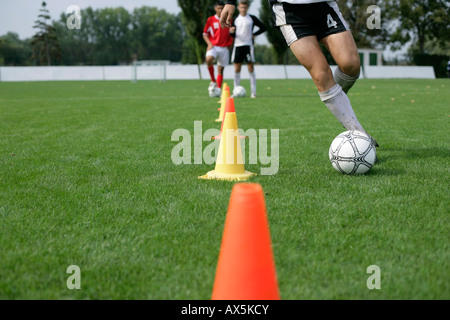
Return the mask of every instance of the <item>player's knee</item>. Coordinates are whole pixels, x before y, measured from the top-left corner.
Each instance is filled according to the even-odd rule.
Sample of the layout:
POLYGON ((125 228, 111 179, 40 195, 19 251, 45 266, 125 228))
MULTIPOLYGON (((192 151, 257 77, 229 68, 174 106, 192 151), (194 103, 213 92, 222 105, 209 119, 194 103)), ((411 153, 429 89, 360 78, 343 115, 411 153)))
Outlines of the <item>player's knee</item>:
POLYGON ((359 75, 360 73, 360 67, 361 67, 360 63, 360 59, 359 55, 352 55, 346 59, 343 64, 339 66, 341 69, 346 75, 354 77, 359 75))
POLYGON ((333 80, 332 74, 327 70, 316 70, 311 74, 313 78, 313 79, 316 84, 325 84, 333 80))

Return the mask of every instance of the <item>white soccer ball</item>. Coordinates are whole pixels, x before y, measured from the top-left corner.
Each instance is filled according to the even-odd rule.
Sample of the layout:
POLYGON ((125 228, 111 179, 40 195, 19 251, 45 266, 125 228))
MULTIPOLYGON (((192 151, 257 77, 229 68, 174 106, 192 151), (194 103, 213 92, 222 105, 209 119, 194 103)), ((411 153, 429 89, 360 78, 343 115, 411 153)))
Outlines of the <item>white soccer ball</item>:
POLYGON ((220 97, 222 92, 222 90, 220 88, 216 87, 212 88, 214 89, 209 90, 209 96, 212 97, 220 97))
POLYGON ((241 86, 238 86, 234 88, 233 92, 233 96, 236 97, 244 97, 246 96, 246 92, 245 88, 241 86))
POLYGON ((376 161, 376 151, 371 138, 365 133, 355 130, 350 131, 346 131, 338 135, 333 141, 329 150, 329 158, 334 168, 339 172, 350 175, 354 175, 366 173, 376 161))

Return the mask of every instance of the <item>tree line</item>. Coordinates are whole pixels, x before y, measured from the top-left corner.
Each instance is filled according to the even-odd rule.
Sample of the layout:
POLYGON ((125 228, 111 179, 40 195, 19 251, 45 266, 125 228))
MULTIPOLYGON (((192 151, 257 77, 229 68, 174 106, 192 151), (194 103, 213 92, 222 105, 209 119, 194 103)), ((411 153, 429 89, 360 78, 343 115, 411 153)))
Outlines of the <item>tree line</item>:
POLYGON ((20 40, 17 34, 10 32, 0 37, 0 65, 109 65, 128 64, 135 58, 142 60, 165 60, 176 61, 189 60, 187 35, 181 22, 181 16, 170 14, 165 11, 152 7, 143 6, 130 12, 122 7, 97 9, 89 7, 81 11, 81 29, 68 29, 67 22, 70 15, 62 13, 57 21, 49 21, 48 11, 45 10, 45 1, 34 27, 39 31, 30 39, 20 40))
MULTIPOLYGON (((67 26, 68 14, 62 13, 57 20, 52 20, 44 2, 35 22, 36 34, 30 39, 20 40, 17 34, 10 32, 0 37, 0 65, 106 65, 129 64, 133 59, 144 60, 168 60, 176 62, 199 64, 203 63, 206 46, 202 38, 203 28, 207 18, 214 14, 213 7, 215 0, 178 0, 181 14, 171 14, 161 9, 145 6, 137 8, 130 12, 122 7, 95 9, 89 7, 81 11, 82 22, 81 29, 68 30, 67 26)), ((408 53, 409 62, 435 61, 428 56, 440 57, 441 63, 450 56, 450 24, 448 3, 444 0, 388 0, 384 1, 368 0, 337 0, 344 18, 348 21, 358 47, 382 49, 388 46, 395 50, 408 43, 412 44, 408 53), (368 29, 366 24, 370 14, 366 9, 371 5, 378 5, 381 13, 381 29, 368 29)), ((268 28, 267 37, 270 45, 258 45, 255 50, 257 63, 266 64, 297 64, 296 60, 290 52, 280 32, 274 25, 271 9, 266 0, 256 0, 261 2, 259 17, 268 28)), ((327 53, 327 58, 332 62, 331 56, 327 53)))

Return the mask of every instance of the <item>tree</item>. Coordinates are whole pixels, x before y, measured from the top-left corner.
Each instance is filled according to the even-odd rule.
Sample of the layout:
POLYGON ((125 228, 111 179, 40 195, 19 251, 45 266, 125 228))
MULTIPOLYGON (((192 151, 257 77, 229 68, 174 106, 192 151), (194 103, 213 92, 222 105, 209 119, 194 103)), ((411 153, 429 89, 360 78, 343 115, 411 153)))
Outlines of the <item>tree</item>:
POLYGON ((182 21, 186 32, 189 37, 193 39, 194 43, 195 53, 197 60, 198 65, 202 64, 205 53, 206 47, 202 35, 204 26, 208 17, 212 15, 213 11, 213 7, 215 0, 178 0, 178 4, 182 11, 182 21))
POLYGON ((60 59, 61 55, 61 51, 57 40, 56 33, 55 29, 47 23, 50 19, 49 11, 46 8, 46 3, 42 1, 42 7, 38 16, 38 20, 36 20, 33 28, 38 29, 38 31, 33 37, 31 42, 33 49, 33 58, 38 59, 39 64, 44 64, 51 65, 52 57, 55 59, 60 59))
POLYGON ((286 52, 288 49, 286 42, 278 27, 276 27, 272 14, 271 8, 268 4, 267 0, 261 0, 261 5, 259 14, 260 16, 260 20, 266 25, 267 29, 267 39, 271 44, 276 57, 277 64, 283 64, 286 56, 286 52))
POLYGON ((267 45, 263 45, 255 44, 255 46, 254 50, 256 63, 265 64, 276 64, 276 58, 274 54, 274 52, 271 46, 267 45))
POLYGON ((182 55, 181 62, 184 64, 198 64, 198 60, 196 52, 196 47, 197 45, 195 40, 191 37, 187 37, 184 41, 183 43, 182 50, 182 55))
MULTIPOLYGON (((427 38, 424 45, 424 50, 425 54, 432 55, 441 55, 450 57, 450 41, 445 42, 447 43, 442 44, 440 38, 436 37, 430 38, 432 37, 427 37, 427 38)), ((413 55, 419 53, 420 53, 420 51, 418 43, 415 43, 409 47, 408 52, 409 55, 413 55)))
POLYGON ((122 62, 130 62, 132 54, 130 46, 131 32, 131 17, 129 12, 121 6, 116 8, 107 8, 96 10, 92 23, 95 42, 93 56, 94 64, 116 64, 122 62))
MULTIPOLYGON (((387 26, 389 22, 383 14, 381 19, 383 25, 381 29, 369 29, 367 26, 367 21, 371 14, 366 12, 370 5, 374 5, 380 6, 383 2, 376 0, 338 0, 339 8, 344 18, 348 23, 356 44, 360 48, 375 48, 383 46, 386 42, 387 36, 387 26)), ((380 7, 382 15, 385 11, 381 8, 380 7)))
MULTIPOLYGON (((255 47, 255 59, 257 64, 261 64, 266 65, 264 64, 272 65, 277 64, 277 58, 274 54, 274 53, 273 49, 271 45, 260 45, 256 44, 255 47)), ((286 51, 284 63, 287 65, 299 65, 299 63, 297 59, 290 49, 286 51)))
POLYGON ((0 65, 12 66, 23 65, 30 65, 31 63, 30 58, 32 53, 30 41, 28 40, 20 40, 18 34, 10 32, 5 35, 0 37, 0 65))
POLYGON ((141 7, 133 11, 132 20, 132 47, 136 54, 139 60, 147 59, 158 60, 171 60, 180 61, 181 58, 182 46, 185 36, 181 22, 181 15, 175 16, 168 13, 164 10, 160 10, 150 7, 141 7))
MULTIPOLYGON (((60 20, 53 22, 53 27, 55 28, 59 44, 60 44, 62 55, 61 63, 64 65, 93 65, 92 54, 94 44, 89 41, 91 26, 85 23, 83 24, 81 29, 76 29, 68 30, 67 27, 66 22, 69 16, 65 13, 61 13, 60 20)), ((86 10, 82 10, 83 19, 88 19, 86 10)))
POLYGON ((122 62, 131 61, 131 18, 129 12, 121 7, 115 8, 93 9, 89 7, 81 11, 83 22, 81 29, 77 29, 67 30, 66 23, 68 17, 65 13, 61 14, 60 20, 53 25, 57 31, 63 54, 63 63, 69 65, 79 64, 86 65, 116 65, 122 62))
POLYGON ((385 13, 389 20, 399 22, 390 31, 389 39, 393 45, 393 49, 398 49, 406 43, 413 39, 413 45, 417 42, 418 49, 418 53, 423 54, 425 53, 427 39, 428 40, 436 39, 437 43, 442 47, 448 46, 450 39, 450 28, 449 5, 448 1, 442 0, 388 0, 383 3, 385 13))
POLYGON ((67 65, 81 64, 94 65, 115 65, 131 62, 135 53, 139 60, 163 60, 180 61, 182 53, 182 44, 185 38, 180 16, 171 14, 153 7, 136 8, 132 13, 121 7, 115 8, 93 9, 89 7, 81 11, 83 19, 82 29, 67 30, 66 23, 68 16, 62 13, 59 21, 52 24, 56 30, 63 54, 63 63, 67 65))

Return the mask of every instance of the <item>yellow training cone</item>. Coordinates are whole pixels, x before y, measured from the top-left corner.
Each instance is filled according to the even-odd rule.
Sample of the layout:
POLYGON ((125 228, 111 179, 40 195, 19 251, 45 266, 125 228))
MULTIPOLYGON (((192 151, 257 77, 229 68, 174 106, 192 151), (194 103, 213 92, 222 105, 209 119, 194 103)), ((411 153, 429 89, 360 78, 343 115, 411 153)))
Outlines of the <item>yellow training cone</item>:
POLYGON ((229 88, 227 83, 223 83, 222 88, 221 97, 219 101, 217 102, 220 104, 222 104, 225 99, 226 102, 226 98, 224 97, 226 89, 227 88, 229 88))
POLYGON ((224 96, 223 94, 224 99, 222 101, 220 109, 219 118, 214 121, 218 122, 222 122, 224 117, 225 108, 227 99, 230 97, 230 90, 228 86, 226 86, 224 90, 224 96))
POLYGON ((205 175, 198 178, 202 179, 228 180, 231 181, 241 181, 249 179, 254 174, 245 170, 241 147, 236 114, 235 112, 227 112, 225 116, 224 124, 217 157, 216 162, 215 170, 209 172, 205 175))
MULTIPOLYGON (((221 91, 221 97, 219 101, 217 103, 222 105, 224 100, 226 102, 227 97, 226 99, 225 95, 227 90, 225 89, 229 88, 227 83, 223 83, 221 91)), ((218 108, 218 111, 220 111, 220 108, 218 108)))

